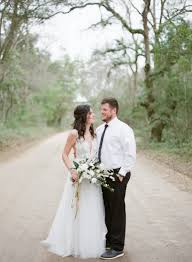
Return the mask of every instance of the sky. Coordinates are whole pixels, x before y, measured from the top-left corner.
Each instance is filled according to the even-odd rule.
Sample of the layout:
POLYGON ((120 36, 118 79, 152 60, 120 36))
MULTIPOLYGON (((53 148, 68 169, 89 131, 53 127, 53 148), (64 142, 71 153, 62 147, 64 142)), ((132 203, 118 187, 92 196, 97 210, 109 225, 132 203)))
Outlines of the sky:
MULTIPOLYGON (((32 32, 38 33, 39 37, 38 47, 48 50, 53 60, 62 58, 65 53, 69 54, 73 58, 77 58, 88 59, 93 51, 100 48, 110 44, 114 39, 119 39, 123 35, 123 31, 120 25, 108 26, 106 29, 86 30, 88 27, 100 20, 100 16, 99 8, 94 6, 75 10, 69 14, 65 15, 60 14, 47 21, 42 25, 37 25, 32 27, 32 32)), ((137 15, 135 15, 135 11, 133 8, 131 12, 132 20, 132 26, 136 28, 140 28, 140 24, 141 22, 137 15)), ((131 0, 138 9, 142 10, 141 4, 143 0, 131 0)))
POLYGON ((113 39, 117 39, 122 36, 123 33, 121 27, 118 25, 111 26, 104 29, 91 30, 93 29, 86 30, 89 26, 99 21, 100 19, 100 15, 99 10, 95 7, 88 7, 82 10, 76 10, 69 14, 65 15, 58 15, 47 21, 42 25, 37 25, 32 27, 32 32, 38 33, 39 37, 38 47, 45 49, 50 52, 52 59, 58 59, 63 57, 64 53, 68 53, 72 58, 77 58, 88 59, 95 48, 100 48, 112 42, 113 39))

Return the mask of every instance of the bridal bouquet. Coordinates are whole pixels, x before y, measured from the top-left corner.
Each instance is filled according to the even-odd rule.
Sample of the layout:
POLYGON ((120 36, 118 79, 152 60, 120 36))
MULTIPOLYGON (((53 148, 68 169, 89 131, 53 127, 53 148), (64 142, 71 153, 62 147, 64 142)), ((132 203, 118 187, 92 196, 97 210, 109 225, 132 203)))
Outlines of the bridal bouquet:
POLYGON ((77 169, 78 177, 78 182, 79 184, 85 179, 89 180, 90 183, 100 185, 108 189, 113 192, 115 190, 109 186, 106 181, 107 179, 108 178, 109 178, 114 181, 115 179, 113 175, 113 170, 109 170, 105 168, 103 164, 97 161, 99 160, 95 159, 89 160, 87 159, 82 159, 84 160, 77 161, 73 161, 76 171, 77 169))
MULTIPOLYGON (((115 179, 113 175, 113 170, 108 170, 104 167, 105 166, 97 161, 99 160, 93 159, 91 160, 85 159, 77 161, 73 161, 75 169, 76 169, 78 174, 78 179, 76 184, 75 182, 76 189, 75 193, 76 205, 76 213, 75 217, 76 217, 78 210, 78 205, 80 197, 80 192, 79 187, 83 180, 86 179, 91 183, 93 184, 100 185, 106 188, 112 192, 115 190, 108 185, 107 181, 107 177, 108 178, 114 181, 115 179)), ((72 207, 74 206, 72 200, 72 207)))

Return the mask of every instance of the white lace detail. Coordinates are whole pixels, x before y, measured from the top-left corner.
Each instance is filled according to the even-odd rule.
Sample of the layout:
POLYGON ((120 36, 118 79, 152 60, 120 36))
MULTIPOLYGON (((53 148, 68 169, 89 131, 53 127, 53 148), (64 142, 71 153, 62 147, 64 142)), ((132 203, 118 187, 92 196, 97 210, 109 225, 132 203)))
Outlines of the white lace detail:
POLYGON ((90 142, 82 138, 78 139, 77 140, 77 144, 76 142, 77 150, 77 158, 80 159, 84 159, 86 158, 91 159, 95 157, 96 156, 97 146, 95 137, 91 142, 90 142))

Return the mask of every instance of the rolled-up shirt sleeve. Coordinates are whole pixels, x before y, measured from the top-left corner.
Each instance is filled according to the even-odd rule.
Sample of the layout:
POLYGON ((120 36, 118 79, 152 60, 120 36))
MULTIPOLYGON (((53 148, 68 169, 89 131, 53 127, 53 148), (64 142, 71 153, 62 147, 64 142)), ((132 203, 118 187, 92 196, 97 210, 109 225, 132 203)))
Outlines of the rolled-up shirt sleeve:
POLYGON ((125 176, 127 172, 131 171, 131 170, 135 164, 136 160, 136 145, 134 133, 132 129, 128 126, 123 126, 120 139, 124 156, 123 163, 119 171, 119 174, 123 176, 125 176))

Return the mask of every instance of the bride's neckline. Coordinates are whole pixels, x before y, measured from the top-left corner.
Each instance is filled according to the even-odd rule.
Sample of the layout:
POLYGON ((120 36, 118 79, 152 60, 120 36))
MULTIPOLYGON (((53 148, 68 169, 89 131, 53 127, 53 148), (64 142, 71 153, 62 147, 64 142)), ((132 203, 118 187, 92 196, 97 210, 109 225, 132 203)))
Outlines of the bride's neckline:
POLYGON ((90 154, 91 154, 93 147, 93 142, 95 138, 93 138, 89 139, 89 140, 82 137, 77 139, 81 142, 86 142, 89 146, 89 150, 90 154))

